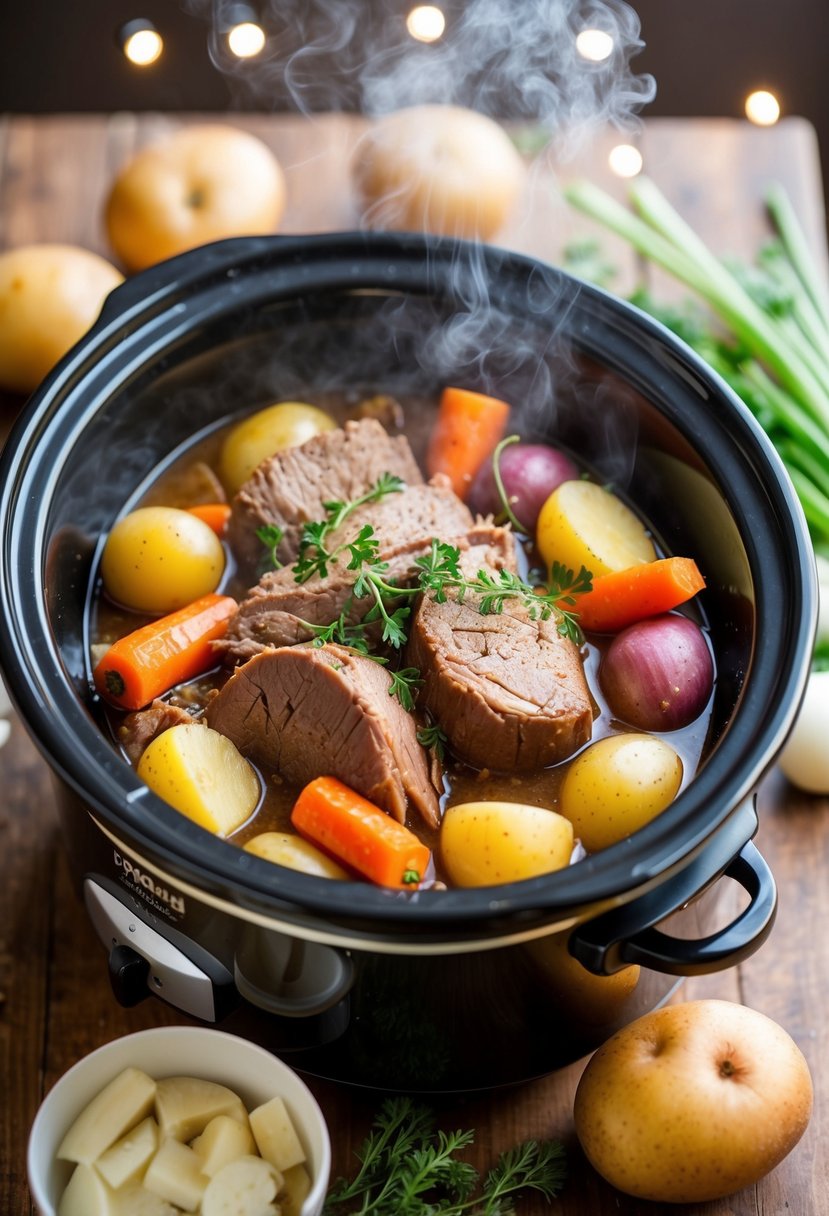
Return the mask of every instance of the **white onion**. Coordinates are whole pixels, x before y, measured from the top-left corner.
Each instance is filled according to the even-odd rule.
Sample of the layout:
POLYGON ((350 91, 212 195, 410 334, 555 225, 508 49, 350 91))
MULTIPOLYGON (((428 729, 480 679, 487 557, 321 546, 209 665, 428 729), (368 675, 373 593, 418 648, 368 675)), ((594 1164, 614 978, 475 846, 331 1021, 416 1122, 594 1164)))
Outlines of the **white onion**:
POLYGON ((788 779, 802 790, 818 794, 829 794, 829 680, 829 671, 813 671, 809 678, 805 695, 796 723, 780 758, 780 767, 788 779))

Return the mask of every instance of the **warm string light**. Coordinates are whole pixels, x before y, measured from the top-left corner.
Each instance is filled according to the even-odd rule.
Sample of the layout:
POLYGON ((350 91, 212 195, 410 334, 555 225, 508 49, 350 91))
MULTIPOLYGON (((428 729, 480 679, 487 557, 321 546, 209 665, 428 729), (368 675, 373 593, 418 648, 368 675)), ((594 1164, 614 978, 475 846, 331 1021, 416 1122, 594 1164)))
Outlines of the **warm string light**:
POLYGON ((638 148, 628 144, 619 144, 612 148, 608 157, 608 163, 612 172, 621 177, 629 178, 638 175, 643 167, 643 158, 638 148))
POLYGON ((445 28, 445 16, 441 9, 432 5, 418 5, 409 12, 406 21, 407 30, 412 37, 419 41, 426 42, 433 42, 440 38, 445 28))
POLYGON ((121 27, 118 37, 124 55, 133 65, 141 67, 149 66, 160 58, 164 48, 163 38, 151 22, 141 17, 126 23, 121 27))
POLYGON ((227 34, 228 46, 232 54, 239 58, 252 58, 256 56, 263 50, 266 40, 265 30, 255 21, 244 21, 232 27, 227 34))
POLYGON ((755 90, 748 95, 745 102, 745 113, 748 119, 757 125, 766 126, 774 125, 780 117, 780 104, 774 94, 767 90, 755 90))
POLYGON ((614 41, 611 35, 604 30, 592 28, 588 28, 580 31, 576 39, 576 48, 581 57, 592 62, 601 62, 609 58, 614 49, 614 41))

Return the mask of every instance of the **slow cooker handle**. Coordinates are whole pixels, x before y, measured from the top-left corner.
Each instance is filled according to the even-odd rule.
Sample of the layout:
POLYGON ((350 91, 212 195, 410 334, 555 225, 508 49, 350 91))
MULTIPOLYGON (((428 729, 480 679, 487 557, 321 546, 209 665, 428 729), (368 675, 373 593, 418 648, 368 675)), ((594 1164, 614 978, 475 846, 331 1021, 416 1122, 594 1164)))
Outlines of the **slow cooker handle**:
POLYGON ((700 892, 698 887, 687 893, 684 873, 627 905, 604 914, 575 929, 569 940, 569 951, 589 970, 600 975, 611 974, 630 964, 636 963, 662 973, 685 976, 710 973, 736 965, 755 951, 768 937, 775 919, 777 903, 776 885, 768 864, 752 842, 748 841, 718 877, 735 879, 750 896, 751 902, 733 922, 716 933, 697 939, 676 938, 654 926, 700 892))

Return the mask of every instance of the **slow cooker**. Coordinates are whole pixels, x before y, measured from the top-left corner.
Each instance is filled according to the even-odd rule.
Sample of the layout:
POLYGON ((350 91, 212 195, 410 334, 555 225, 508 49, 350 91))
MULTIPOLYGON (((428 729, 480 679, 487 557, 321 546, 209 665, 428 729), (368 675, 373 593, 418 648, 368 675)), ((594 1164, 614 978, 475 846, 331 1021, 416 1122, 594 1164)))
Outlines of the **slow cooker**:
POLYGON ((776 899, 773 877, 751 840, 758 826, 753 794, 793 724, 807 677, 816 619, 816 586, 808 531, 784 469, 760 427, 726 385, 674 336, 631 306, 554 268, 511 252, 416 235, 356 233, 225 241, 173 259, 130 280, 110 296, 96 324, 32 397, 2 455, 2 663, 14 702, 53 771, 63 836, 81 898, 104 946, 116 995, 127 1005, 154 993, 188 1015, 250 1034, 313 1074, 361 1085, 440 1093, 507 1084, 547 1073, 592 1049, 618 1027, 661 1002, 681 976, 732 966, 758 947, 772 928, 776 899), (102 538, 116 518, 190 441, 258 403, 342 389, 426 399, 451 380, 519 403, 528 434, 552 437, 580 454, 600 476, 625 490, 655 525, 665 550, 695 557, 708 582, 698 607, 716 655, 717 679, 703 764, 669 809, 633 836, 554 875, 494 888, 396 893, 361 883, 334 883, 275 866, 201 830, 146 789, 107 737, 91 683, 87 625, 102 538))

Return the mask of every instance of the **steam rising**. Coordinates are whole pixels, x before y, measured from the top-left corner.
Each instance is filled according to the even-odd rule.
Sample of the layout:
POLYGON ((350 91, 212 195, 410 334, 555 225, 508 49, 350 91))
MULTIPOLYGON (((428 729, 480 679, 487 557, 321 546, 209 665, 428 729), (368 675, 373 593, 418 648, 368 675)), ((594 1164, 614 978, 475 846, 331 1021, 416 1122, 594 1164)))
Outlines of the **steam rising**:
POLYGON ((267 0, 262 17, 270 35, 267 49, 257 61, 240 64, 226 50, 223 36, 230 22, 231 0, 184 0, 188 9, 209 22, 211 55, 217 67, 233 81, 240 101, 253 100, 266 109, 291 107, 305 114, 318 110, 358 110, 374 117, 409 105, 432 103, 463 105, 500 119, 533 121, 561 134, 608 123, 629 130, 639 110, 655 96, 653 77, 631 72, 630 60, 642 46, 638 15, 622 0, 467 0, 448 9, 446 30, 441 40, 427 45, 412 39, 405 30, 405 2, 368 3, 364 0, 267 0), (601 29, 612 37, 615 50, 601 63, 586 61, 576 50, 576 35, 586 27, 601 29))
MULTIPOLYGON (((424 45, 408 35, 404 0, 266 0, 261 19, 269 34, 266 50, 256 60, 238 61, 227 49, 225 38, 234 0, 183 0, 188 10, 208 22, 211 57, 230 82, 238 104, 267 109, 292 109, 307 115, 319 111, 358 111, 375 118, 414 104, 448 104, 468 107, 500 120, 533 123, 543 128, 557 161, 608 123, 625 132, 636 128, 638 111, 656 94, 652 76, 634 74, 630 61, 642 47, 638 14, 623 0, 461 0, 443 5, 448 20, 440 41, 424 45), (586 28, 603 30, 613 39, 613 53, 598 63, 578 53, 576 36, 586 28)), ((273 399, 303 392, 312 384, 321 389, 366 383, 376 369, 375 391, 385 391, 407 366, 418 383, 461 382, 514 401, 514 425, 530 434, 549 434, 558 400, 579 398, 584 415, 593 417, 592 439, 599 465, 622 486, 629 476, 636 439, 617 410, 609 409, 601 391, 583 384, 566 346, 558 350, 557 333, 573 298, 573 287, 539 262, 528 270, 524 306, 539 324, 518 324, 508 302, 498 305, 483 250, 467 242, 455 246, 451 312, 425 319, 422 301, 392 293, 373 319, 375 362, 367 351, 340 349, 330 370, 317 357, 300 370, 295 385, 285 359, 269 359, 266 376, 273 399)))

